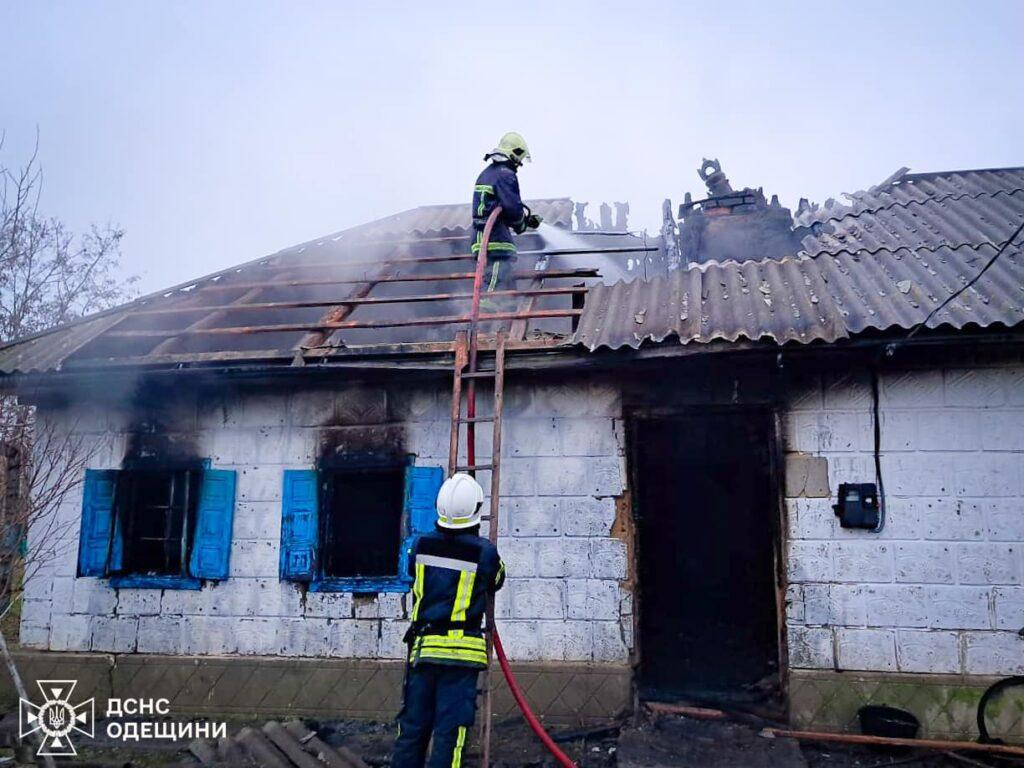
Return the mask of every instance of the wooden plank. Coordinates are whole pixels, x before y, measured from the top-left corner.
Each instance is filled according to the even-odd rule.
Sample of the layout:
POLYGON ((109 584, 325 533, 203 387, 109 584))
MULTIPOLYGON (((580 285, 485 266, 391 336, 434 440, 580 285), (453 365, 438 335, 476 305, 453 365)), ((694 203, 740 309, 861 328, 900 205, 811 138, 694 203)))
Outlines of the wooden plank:
MULTIPOLYGON (((363 328, 409 327, 470 323, 472 319, 470 315, 454 315, 400 320, 360 321, 348 321, 324 323, 304 323, 188 329, 178 330, 141 330, 115 331, 104 335, 108 338, 128 338, 165 337, 181 335, 224 335, 262 333, 286 333, 321 329, 328 330, 363 328)), ((479 315, 479 321, 484 322, 494 320, 513 320, 521 318, 554 318, 579 316, 583 310, 540 310, 529 313, 511 312, 488 313, 479 315)))
MULTIPOLYGON (((233 312, 248 310, 266 310, 306 308, 341 305, 381 305, 441 301, 451 301, 472 299, 473 293, 437 293, 406 296, 371 297, 343 299, 281 301, 203 306, 183 306, 134 311, 130 316, 157 316, 226 310, 233 312)), ((584 286, 567 286, 563 287, 494 291, 489 296, 530 296, 584 294, 590 289, 584 286)))
MULTIPOLYGON (((150 354, 160 355, 172 352, 179 343, 183 335, 187 335, 193 331, 211 327, 225 318, 227 314, 226 310, 212 311, 194 322, 181 331, 163 340, 150 350, 150 354)), ((261 294, 263 289, 254 288, 247 291, 230 304, 241 304, 256 298, 261 294)))
POLYGON ((493 397, 492 465, 491 485, 489 538, 492 543, 497 544, 500 489, 500 472, 503 400, 505 365, 505 349, 507 336, 504 332, 498 332, 495 355, 495 371, 493 397))
MULTIPOLYGON (((536 276, 531 280, 530 289, 524 294, 530 296, 522 309, 527 312, 532 312, 536 306, 536 301, 537 291, 542 290, 543 281, 543 277, 536 276)), ((521 340, 525 338, 529 323, 528 319, 521 319, 513 322, 510 328, 509 338, 516 340, 521 340)))
MULTIPOLYGON (((505 332, 499 332, 496 339, 493 401, 492 464, 491 479, 488 538, 492 544, 497 544, 499 527, 502 423, 506 336, 505 332)), ((484 672, 483 743, 483 760, 482 765, 486 768, 490 762, 492 714, 493 710, 490 669, 493 651, 492 632, 486 632, 487 652, 487 666, 484 672)), ((494 624, 494 596, 489 592, 486 598, 485 616, 488 628, 494 624)))
MULTIPOLYGON (((134 356, 119 358, 101 358, 93 360, 72 361, 64 365, 62 370, 69 372, 91 369, 100 364, 105 368, 142 366, 177 365, 194 363, 199 365, 219 362, 230 363, 259 363, 273 360, 294 359, 294 349, 268 349, 264 350, 239 350, 212 352, 183 353, 155 356, 134 356)), ((306 358, 355 358, 366 357, 380 361, 387 366, 389 358, 438 356, 454 352, 453 342, 410 342, 389 344, 354 345, 343 347, 322 347, 305 352, 306 358)), ((541 351, 565 346, 565 339, 535 339, 519 342, 508 342, 507 351, 541 351)), ((488 344, 483 349, 491 349, 488 344)))
MULTIPOLYGON (((298 350, 318 346, 330 338, 338 323, 342 322, 357 309, 358 305, 350 303, 340 303, 321 316, 319 323, 314 330, 305 334, 294 347, 298 350)), ((367 297, 368 295, 378 283, 374 281, 365 283, 355 290, 350 298, 358 299, 367 297)))
MULTIPOLYGON (((315 279, 299 279, 253 282, 218 282, 204 284, 198 288, 204 291, 245 289, 256 288, 279 288, 344 284, 361 284, 372 278, 368 277, 354 278, 333 278, 326 275, 315 279)), ((474 272, 466 273, 449 273, 438 275, 399 275, 379 279, 378 282, 437 282, 473 280, 475 276, 474 272)), ((599 277, 599 270, 595 268, 580 268, 547 272, 546 277, 552 278, 599 277)), ((516 279, 533 277, 533 272, 521 272, 514 275, 516 279)))
POLYGON ((875 746, 904 747, 945 751, 967 751, 994 754, 1014 755, 1024 757, 1024 747, 1006 744, 981 744, 976 742, 921 739, 893 738, 841 733, 830 733, 772 728, 764 728, 760 734, 769 737, 790 738, 807 741, 875 746))
POLYGON ((466 331, 459 331, 456 336, 455 345, 455 355, 451 412, 451 424, 448 469, 448 476, 454 474, 458 461, 461 409, 462 370, 465 368, 468 358, 466 331))
MULTIPOLYGON (((294 347, 299 354, 306 348, 319 346, 329 339, 334 333, 333 326, 349 317, 360 305, 349 303, 339 302, 320 317, 320 324, 316 329, 305 334, 294 347)), ((353 299, 365 299, 378 284, 380 280, 393 276, 395 267, 390 264, 384 266, 374 278, 359 285, 348 298, 353 299)))
MULTIPOLYGON (((317 271, 356 268, 376 267, 385 264, 420 264, 441 263, 449 261, 468 261, 477 259, 477 255, 470 253, 460 253, 440 256, 383 258, 374 260, 352 261, 340 259, 324 262, 266 264, 260 265, 262 270, 313 270, 317 271)), ((516 256, 547 256, 600 255, 616 253, 637 253, 654 252, 660 249, 656 246, 618 246, 587 248, 564 248, 560 249, 544 248, 519 251, 516 256)))
POLYGON ((644 706, 651 711, 657 713, 672 714, 681 715, 695 719, 714 720, 726 720, 730 717, 722 710, 700 707, 677 705, 658 702, 645 702, 644 706))

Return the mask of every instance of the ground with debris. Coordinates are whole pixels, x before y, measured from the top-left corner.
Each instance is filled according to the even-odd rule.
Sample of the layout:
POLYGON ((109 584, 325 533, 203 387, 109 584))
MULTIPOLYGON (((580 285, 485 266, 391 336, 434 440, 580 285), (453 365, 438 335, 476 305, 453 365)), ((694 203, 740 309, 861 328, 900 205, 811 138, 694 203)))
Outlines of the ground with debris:
MULTIPOLYGON (((800 743, 788 738, 763 738, 757 725, 701 720, 665 714, 645 716, 613 727, 598 729, 553 729, 551 733, 580 768, 864 768, 904 765, 916 768, 950 768, 966 766, 1024 766, 1024 761, 999 760, 979 755, 945 755, 932 752, 888 751, 849 746, 800 743)), ((134 744, 129 746, 106 739, 104 722, 98 722, 96 742, 81 746, 78 764, 106 768, 136 766, 175 766, 195 768, 201 765, 257 765, 245 755, 244 741, 255 732, 269 736, 268 743, 278 743, 267 723, 231 723, 228 730, 233 742, 244 746, 224 760, 216 757, 217 744, 210 743, 205 761, 185 744, 134 744)), ((326 765, 359 765, 353 761, 346 763, 346 755, 357 756, 368 766, 387 766, 395 729, 392 724, 347 721, 281 723, 304 744, 312 733, 342 759, 316 763, 326 765)), ((499 768, 536 768, 556 765, 520 719, 515 719, 497 723, 493 733, 493 765, 499 768)), ((479 753, 475 746, 464 755, 465 765, 479 765, 479 753)), ((278 766, 303 765, 300 755, 299 762, 261 763, 278 766)), ((309 745, 307 752, 318 752, 309 745)))

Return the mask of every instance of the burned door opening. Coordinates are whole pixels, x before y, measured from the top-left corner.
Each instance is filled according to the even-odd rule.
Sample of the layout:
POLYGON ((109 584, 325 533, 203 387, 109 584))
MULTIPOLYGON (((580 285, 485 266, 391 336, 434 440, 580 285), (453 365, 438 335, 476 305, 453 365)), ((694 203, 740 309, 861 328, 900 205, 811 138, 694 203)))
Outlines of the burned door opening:
POLYGON ((650 698, 684 697, 699 701, 743 703, 769 699, 778 689, 778 627, 773 556, 777 513, 771 466, 773 422, 769 413, 747 409, 676 414, 657 418, 639 417, 632 420, 632 449, 635 475, 640 609, 640 695, 650 698))

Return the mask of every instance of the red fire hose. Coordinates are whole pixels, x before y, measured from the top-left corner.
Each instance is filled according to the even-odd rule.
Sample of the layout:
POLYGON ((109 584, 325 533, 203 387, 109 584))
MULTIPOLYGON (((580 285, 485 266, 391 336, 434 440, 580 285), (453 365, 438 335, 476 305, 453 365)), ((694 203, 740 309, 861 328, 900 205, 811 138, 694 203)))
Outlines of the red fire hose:
MULTIPOLYGON (((510 691, 528 724, 535 734, 563 768, 577 768, 576 764, 559 748, 547 733, 529 706, 511 670, 491 613, 491 629, 492 644, 510 691)), ((478 345, 477 340, 477 328, 482 285, 490 236, 502 208, 498 205, 489 216, 482 234, 475 275, 471 311, 469 358, 470 371, 476 371, 478 345)), ((467 425, 467 463, 471 466, 475 465, 475 422, 469 421, 467 425)), ((474 379, 469 379, 467 393, 467 417, 472 420, 476 415, 474 379)), ((492 540, 496 537, 497 527, 491 522, 492 540)), ((484 715, 489 718, 491 713, 487 711, 484 715)))
POLYGON ((500 665, 510 690, 516 702, 530 727, 545 746, 563 768, 577 768, 576 764, 558 747, 540 723, 530 708, 511 670, 496 628, 492 627, 492 634, 494 649, 500 665))

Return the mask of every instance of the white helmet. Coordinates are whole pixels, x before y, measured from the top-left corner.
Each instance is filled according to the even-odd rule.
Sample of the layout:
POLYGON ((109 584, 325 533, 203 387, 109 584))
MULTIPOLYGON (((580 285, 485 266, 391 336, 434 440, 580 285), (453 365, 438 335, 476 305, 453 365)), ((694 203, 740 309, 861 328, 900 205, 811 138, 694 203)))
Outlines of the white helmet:
POLYGON ((455 473, 443 483, 438 493, 436 504, 439 527, 455 530, 469 528, 479 524, 481 508, 484 500, 484 493, 478 482, 471 476, 465 473, 455 473))

